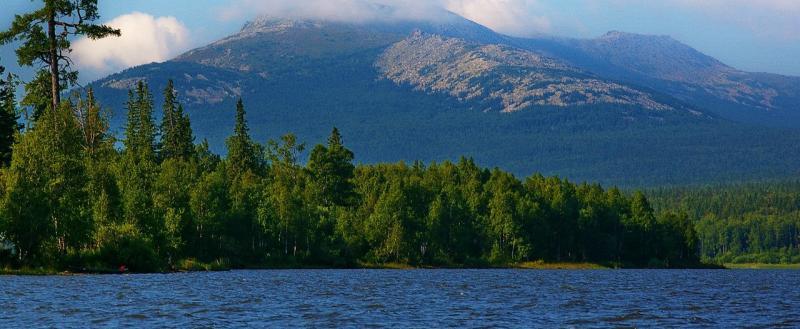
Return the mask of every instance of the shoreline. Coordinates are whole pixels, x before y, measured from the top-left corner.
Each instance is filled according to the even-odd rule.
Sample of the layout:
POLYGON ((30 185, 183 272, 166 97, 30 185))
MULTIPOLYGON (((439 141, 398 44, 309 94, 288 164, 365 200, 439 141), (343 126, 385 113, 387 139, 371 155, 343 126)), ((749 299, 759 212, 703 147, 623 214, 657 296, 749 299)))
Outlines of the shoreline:
POLYGON ((762 269, 766 270, 775 269, 800 270, 800 264, 726 264, 722 265, 710 264, 698 264, 691 266, 668 268, 655 268, 631 266, 622 266, 612 263, 572 262, 524 262, 499 265, 475 266, 417 266, 399 263, 374 264, 368 263, 361 263, 356 266, 337 267, 333 266, 255 266, 233 267, 201 267, 183 268, 167 271, 141 272, 121 272, 110 269, 87 269, 80 271, 60 270, 49 268, 42 268, 0 269, 0 276, 61 276, 84 275, 113 275, 136 274, 172 274, 198 272, 221 272, 237 270, 323 270, 346 269, 357 270, 361 269, 370 270, 429 270, 470 269, 478 270, 497 269, 524 270, 598 270, 651 269, 677 270, 706 269, 762 269))
POLYGON ((729 269, 739 269, 762 270, 800 270, 800 264, 780 264, 758 263, 738 263, 740 264, 732 263, 727 263, 722 265, 729 269))

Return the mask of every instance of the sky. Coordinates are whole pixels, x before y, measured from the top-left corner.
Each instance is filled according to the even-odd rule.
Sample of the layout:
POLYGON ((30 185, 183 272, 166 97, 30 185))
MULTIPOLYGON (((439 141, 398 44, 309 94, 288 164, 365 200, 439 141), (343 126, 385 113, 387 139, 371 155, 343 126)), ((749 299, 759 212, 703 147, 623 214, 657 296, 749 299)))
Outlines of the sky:
MULTIPOLYGON (((260 14, 277 16, 322 18, 345 21, 358 21, 392 19, 375 13, 373 3, 387 4, 396 8, 395 18, 418 17, 433 19, 434 7, 445 8, 502 33, 517 36, 553 35, 566 37, 593 38, 612 30, 645 34, 668 35, 728 64, 740 69, 800 76, 800 0, 488 0, 169 0, 99 0, 101 21, 121 29, 124 37, 97 41, 75 40, 73 56, 84 83, 135 65, 165 61, 187 50, 204 45, 236 32, 248 20, 260 14)), ((4 8, 0 14, 0 30, 9 27, 14 15, 39 6, 40 0, 2 0, 4 8)), ((13 44, 0 47, 0 64, 25 78, 30 76, 30 71, 16 67, 13 44)))

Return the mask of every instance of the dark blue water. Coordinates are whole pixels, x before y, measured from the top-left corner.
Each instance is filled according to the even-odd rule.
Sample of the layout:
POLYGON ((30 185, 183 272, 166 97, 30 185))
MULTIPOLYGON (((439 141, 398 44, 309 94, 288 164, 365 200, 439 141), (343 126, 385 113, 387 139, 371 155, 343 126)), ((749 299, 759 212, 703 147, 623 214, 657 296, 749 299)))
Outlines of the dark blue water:
POLYGON ((693 271, 634 270, 614 271, 447 270, 297 270, 293 271, 243 271, 157 275, 20 277, 0 277, 0 327, 208 327, 443 327, 743 327, 800 327, 800 271, 759 271, 737 270, 693 271))

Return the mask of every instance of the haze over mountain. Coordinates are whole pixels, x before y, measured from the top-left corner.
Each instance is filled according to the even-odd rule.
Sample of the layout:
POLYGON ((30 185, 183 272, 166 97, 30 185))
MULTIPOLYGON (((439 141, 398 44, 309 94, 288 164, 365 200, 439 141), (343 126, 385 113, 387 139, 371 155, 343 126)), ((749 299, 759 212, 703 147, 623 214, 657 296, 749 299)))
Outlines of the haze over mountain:
POLYGON ((798 174, 800 135, 800 78, 739 71, 668 37, 611 32, 599 39, 583 40, 545 37, 518 38, 502 35, 450 13, 442 19, 351 22, 261 17, 250 22, 238 33, 163 63, 138 66, 92 83, 104 105, 114 108, 113 125, 121 128, 126 91, 140 80, 146 80, 153 89, 163 89, 168 79, 174 79, 182 101, 186 105, 199 138, 208 138, 216 151, 224 151, 224 138, 231 132, 234 101, 241 96, 245 101, 254 136, 261 141, 292 131, 308 142, 320 142, 335 124, 344 132, 347 142, 363 162, 402 160, 444 160, 467 154, 483 164, 503 167, 524 176, 537 171, 616 184, 651 184, 775 177, 798 174))

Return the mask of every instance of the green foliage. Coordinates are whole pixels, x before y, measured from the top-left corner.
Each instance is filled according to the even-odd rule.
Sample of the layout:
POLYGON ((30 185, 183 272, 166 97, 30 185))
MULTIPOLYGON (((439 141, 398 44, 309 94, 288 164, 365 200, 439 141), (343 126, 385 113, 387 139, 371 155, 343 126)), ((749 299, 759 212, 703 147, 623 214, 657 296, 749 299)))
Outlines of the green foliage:
POLYGON ((234 129, 234 134, 226 140, 228 155, 228 167, 230 171, 230 175, 234 177, 241 175, 249 171, 255 173, 259 172, 262 160, 262 156, 259 153, 259 148, 249 135, 249 128, 245 116, 245 111, 243 103, 240 98, 236 105, 236 121, 234 129))
POLYGON ((116 172, 120 192, 123 218, 121 222, 136 227, 144 239, 148 240, 160 252, 164 252, 167 247, 166 234, 164 227, 164 218, 159 216, 154 204, 155 183, 159 173, 159 168, 156 162, 156 127, 152 118, 153 102, 149 90, 144 82, 140 81, 137 85, 135 93, 131 90, 128 105, 128 122, 126 131, 125 148, 117 165, 116 172))
POLYGON ((12 148, 16 134, 19 132, 20 126, 18 122, 19 117, 17 113, 15 94, 16 82, 15 77, 10 74, 4 80, 3 75, 5 70, 4 66, 0 66, 0 166, 4 167, 10 164, 12 156, 12 148))
POLYGON ((191 249, 198 259, 207 260, 228 256, 225 230, 231 202, 228 191, 225 167, 220 166, 212 171, 206 171, 201 174, 196 185, 190 192, 190 207, 193 226, 192 230, 193 236, 189 241, 192 247, 191 249))
POLYGON ((262 217, 260 221, 277 233, 277 244, 282 247, 282 255, 296 257, 298 252, 309 251, 309 236, 311 227, 308 222, 310 216, 305 192, 308 180, 307 174, 298 162, 299 153, 303 151, 305 146, 297 143, 296 136, 289 134, 282 137, 281 141, 270 141, 268 147, 268 156, 271 162, 270 173, 271 178, 266 191, 266 201, 262 203, 262 217), (270 218, 263 215, 270 214, 274 223, 269 223, 270 218))
POLYGON ((134 272, 155 272, 164 269, 163 261, 156 253, 151 241, 142 235, 133 224, 124 224, 117 226, 113 226, 107 240, 104 240, 99 252, 100 258, 105 265, 112 269, 120 267, 124 267, 134 272))
POLYGON ((687 237, 694 236, 695 248, 704 260, 722 263, 796 263, 800 258, 800 187, 800 182, 794 181, 772 182, 659 189, 649 192, 657 209, 662 211, 675 210, 685 213, 675 225, 687 229, 687 237), (685 223, 690 222, 694 224, 694 231, 685 223))
POLYGON ((162 121, 161 128, 161 135, 160 156, 162 160, 175 158, 187 160, 191 157, 194 150, 194 139, 189 118, 184 112, 181 104, 177 103, 176 92, 171 79, 164 91, 164 100, 162 121))
POLYGON ((312 150, 308 164, 312 182, 316 195, 320 200, 323 205, 328 206, 334 205, 343 206, 352 201, 353 195, 353 186, 351 181, 353 177, 355 168, 353 164, 354 156, 353 152, 343 146, 342 138, 338 129, 334 128, 329 138, 327 147, 318 145, 312 150))
POLYGON ((128 112, 128 121, 126 129, 125 150, 126 155, 136 161, 155 162, 156 156, 156 141, 157 129, 153 119, 153 100, 148 87, 144 81, 138 81, 135 92, 130 90, 127 106, 128 112))
MULTIPOLYGON (((25 121, 36 121, 48 108, 52 107, 52 98, 50 93, 51 87, 51 77, 49 72, 45 70, 39 70, 33 78, 33 79, 24 85, 25 93, 20 103, 22 106, 26 107, 23 113, 25 121), (32 110, 31 114, 28 109, 32 110)), ((62 86, 63 88, 67 86, 62 86)))
POLYGON ((64 254, 69 250, 80 250, 89 243, 93 228, 90 218, 86 187, 87 177, 85 165, 83 161, 82 137, 79 125, 73 114, 73 105, 65 103, 57 110, 49 110, 43 115, 30 132, 23 134, 16 145, 13 160, 7 174, 6 190, 3 209, 8 222, 6 234, 17 247, 22 260, 34 259, 52 252, 64 254))
POLYGON ((196 163, 179 159, 169 159, 161 164, 159 172, 153 186, 153 205, 155 209, 155 216, 163 218, 162 234, 169 254, 176 256, 188 246, 188 241, 184 239, 193 228, 191 213, 190 192, 196 184, 196 180, 199 176, 196 163))

